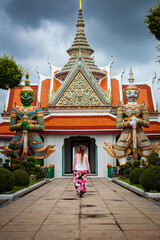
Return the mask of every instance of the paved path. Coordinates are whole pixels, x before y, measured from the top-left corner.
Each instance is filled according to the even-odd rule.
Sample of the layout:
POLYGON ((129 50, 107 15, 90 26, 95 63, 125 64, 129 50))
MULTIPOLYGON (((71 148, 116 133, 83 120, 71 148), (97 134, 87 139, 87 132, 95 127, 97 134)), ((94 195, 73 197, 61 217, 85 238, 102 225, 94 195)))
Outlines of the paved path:
POLYGON ((8 205, 1 208, 0 211, 0 239, 5 240, 19 239, 26 240, 32 239, 37 240, 52 240, 65 239, 70 240, 75 239, 84 240, 89 239, 104 240, 135 239, 148 239, 153 240, 155 239, 160 240, 160 207, 155 205, 151 202, 104 178, 88 178, 87 194, 85 198, 79 199, 76 195, 74 190, 73 181, 71 178, 60 178, 62 179, 57 179, 24 196, 8 205))

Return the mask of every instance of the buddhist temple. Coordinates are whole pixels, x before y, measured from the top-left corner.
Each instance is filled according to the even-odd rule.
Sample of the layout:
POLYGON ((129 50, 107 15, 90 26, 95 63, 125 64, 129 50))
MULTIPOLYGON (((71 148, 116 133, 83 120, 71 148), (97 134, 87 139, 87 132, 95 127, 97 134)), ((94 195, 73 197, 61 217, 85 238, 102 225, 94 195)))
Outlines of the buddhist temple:
MULTIPOLYGON (((103 147, 105 142, 110 142, 115 144, 122 130, 116 128, 116 112, 119 105, 119 101, 125 103, 125 99, 123 91, 129 83, 127 79, 122 84, 123 72, 113 78, 111 72, 113 64, 113 58, 105 68, 99 68, 96 64, 93 55, 94 51, 88 43, 85 32, 85 24, 83 18, 81 1, 80 1, 78 17, 76 28, 77 28, 76 35, 71 46, 67 51, 69 58, 68 62, 61 69, 56 67, 48 60, 50 71, 50 78, 43 77, 37 68, 38 78, 38 84, 32 84, 32 80, 30 76, 30 87, 37 93, 33 103, 34 107, 38 103, 40 103, 44 116, 44 123, 45 127, 44 131, 40 132, 41 137, 46 145, 55 145, 55 152, 49 157, 44 160, 44 165, 51 163, 55 165, 55 177, 60 177, 72 174, 74 156, 80 143, 85 145, 88 153, 92 176, 107 177, 107 163, 111 163, 116 165, 118 161, 107 154, 103 147)), ((149 112, 150 127, 143 130, 152 143, 160 141, 160 123, 158 119, 159 115, 158 110, 157 103, 152 82, 154 78, 145 82, 136 82, 133 77, 132 69, 131 68, 129 80, 133 82, 140 90, 138 102, 140 105, 144 100, 149 112)), ((19 95, 19 91, 24 87, 20 86, 8 91, 5 102, 4 111, 2 114, 3 120, 0 124, 0 146, 8 145, 14 135, 14 132, 9 131, 9 123, 11 113, 14 103, 21 106, 19 95)), ((4 155, 0 154, 1 158, 6 159, 4 155)))

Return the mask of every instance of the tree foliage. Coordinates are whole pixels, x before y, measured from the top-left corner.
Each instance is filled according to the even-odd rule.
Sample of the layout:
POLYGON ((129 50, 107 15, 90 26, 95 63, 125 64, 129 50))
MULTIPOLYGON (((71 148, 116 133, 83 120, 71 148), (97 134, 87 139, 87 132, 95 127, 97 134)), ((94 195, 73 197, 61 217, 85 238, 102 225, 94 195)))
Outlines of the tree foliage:
MULTIPOLYGON (((148 30, 149 28, 151 35, 152 33, 159 42, 160 40, 160 1, 158 1, 156 5, 152 8, 151 7, 148 11, 148 14, 146 16, 145 22, 147 25, 148 30)), ((157 47, 157 51, 159 51, 160 53, 160 43, 157 47)), ((156 57, 159 59, 156 61, 160 63, 160 56, 156 57)))
POLYGON ((22 80, 23 74, 23 67, 22 69, 21 65, 17 65, 15 61, 13 56, 10 58, 4 54, 1 58, 0 56, 0 89, 2 89, 6 90, 11 89, 17 86, 19 86, 22 80))
POLYGON ((147 27, 150 31, 155 37, 159 42, 160 40, 160 2, 156 2, 158 3, 152 8, 151 7, 148 11, 148 14, 146 16, 145 23, 147 23, 147 27))

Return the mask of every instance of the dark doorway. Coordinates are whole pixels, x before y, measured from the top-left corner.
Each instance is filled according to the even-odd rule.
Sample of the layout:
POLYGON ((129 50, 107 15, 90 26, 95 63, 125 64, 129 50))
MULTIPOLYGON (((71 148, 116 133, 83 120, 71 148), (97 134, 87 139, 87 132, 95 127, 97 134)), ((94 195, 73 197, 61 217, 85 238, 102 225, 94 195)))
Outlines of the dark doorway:
POLYGON ((72 174, 73 172, 73 164, 74 156, 78 149, 78 146, 82 144, 86 147, 86 152, 88 155, 91 171, 92 174, 96 174, 96 148, 95 139, 93 138, 81 136, 77 136, 79 137, 74 137, 66 138, 64 141, 64 174, 72 174))

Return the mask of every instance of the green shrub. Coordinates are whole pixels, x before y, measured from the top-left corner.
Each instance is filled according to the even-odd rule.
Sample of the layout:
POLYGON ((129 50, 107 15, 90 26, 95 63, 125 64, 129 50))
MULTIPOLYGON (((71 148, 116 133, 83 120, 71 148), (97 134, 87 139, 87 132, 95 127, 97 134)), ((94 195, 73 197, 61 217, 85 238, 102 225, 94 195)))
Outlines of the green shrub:
POLYGON ((129 176, 130 171, 131 172, 132 163, 129 161, 128 161, 123 165, 124 167, 123 166, 124 172, 124 174, 127 179, 129 176))
POLYGON ((130 172, 129 177, 129 179, 132 184, 137 184, 141 181, 139 181, 141 175, 144 171, 144 169, 142 168, 135 168, 130 172))
POLYGON ((35 163, 35 159, 36 160, 34 156, 28 156, 27 158, 27 162, 34 163, 35 163))
POLYGON ((25 171, 21 169, 17 169, 19 170, 15 170, 13 173, 13 174, 15 178, 15 185, 18 186, 26 186, 28 185, 30 180, 29 181, 29 176, 26 171, 25 171))
POLYGON ((14 183, 14 178, 10 171, 6 169, 2 168, 0 168, 0 193, 3 193, 7 191, 11 191, 13 189, 14 183))
POLYGON ((9 164, 7 163, 3 163, 3 168, 8 169, 9 169, 9 164))
POLYGON ((147 157, 147 161, 148 161, 150 166, 152 166, 159 165, 160 159, 160 158, 157 153, 153 152, 147 157))
POLYGON ((20 164, 20 160, 16 158, 12 160, 12 164, 20 164))
POLYGON ((155 190, 160 192, 160 166, 152 166, 154 167, 150 167, 143 172, 140 178, 140 182, 143 187, 144 187, 145 191, 155 190))
POLYGON ((34 169, 35 174, 37 178, 38 179, 42 179, 46 177, 46 174, 43 168, 36 166, 34 169))
POLYGON ((140 165, 140 160, 135 160, 133 163, 133 169, 136 168, 138 168, 140 165))
POLYGON ((125 177, 128 178, 131 171, 131 169, 127 168, 129 169, 125 169, 124 172, 125 177))
POLYGON ((10 149, 14 150, 18 150, 19 149, 19 145, 15 143, 10 143, 8 147, 10 149))
POLYGON ((128 169, 132 167, 132 163, 129 161, 127 161, 124 166, 124 169, 128 169))
POLYGON ((35 166, 35 164, 31 162, 27 161, 22 161, 20 165, 21 165, 21 169, 24 169, 27 173, 33 170, 35 166))

